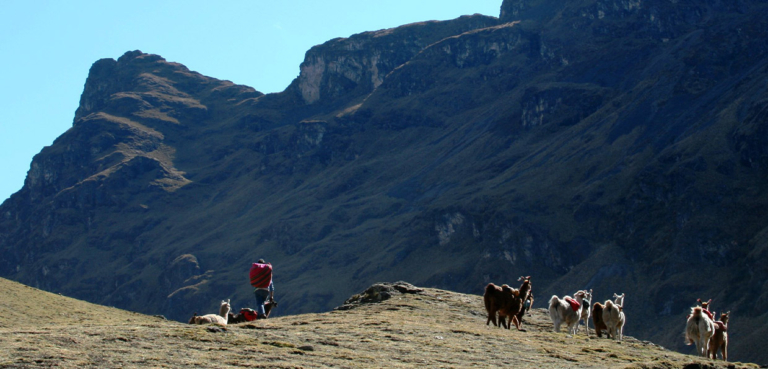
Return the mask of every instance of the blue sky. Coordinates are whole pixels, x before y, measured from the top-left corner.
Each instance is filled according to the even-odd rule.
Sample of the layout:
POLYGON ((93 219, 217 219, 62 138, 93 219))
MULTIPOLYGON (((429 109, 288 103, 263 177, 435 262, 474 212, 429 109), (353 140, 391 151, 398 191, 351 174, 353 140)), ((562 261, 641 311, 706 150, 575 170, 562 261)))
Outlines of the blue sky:
POLYGON ((311 47, 334 38, 428 20, 445 20, 476 13, 498 16, 502 0, 389 0, 385 1, 339 0, 162 1, 158 0, 106 1, 80 1, 0 0, 0 203, 21 189, 33 156, 67 130, 71 125, 90 66, 100 58, 117 58, 127 51, 136 50, 156 54, 208 76, 250 86, 264 93, 281 92, 297 75, 305 52, 311 47))

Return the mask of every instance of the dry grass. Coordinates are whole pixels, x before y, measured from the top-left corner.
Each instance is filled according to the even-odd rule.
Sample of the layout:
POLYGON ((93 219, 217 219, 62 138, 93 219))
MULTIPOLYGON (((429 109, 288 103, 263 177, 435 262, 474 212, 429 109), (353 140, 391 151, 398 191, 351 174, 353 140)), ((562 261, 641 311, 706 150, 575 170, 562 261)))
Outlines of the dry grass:
POLYGON ((736 368, 758 366, 738 364, 730 366, 668 351, 650 343, 638 341, 630 337, 620 343, 581 334, 574 337, 551 332, 551 324, 543 309, 535 309, 524 325, 526 333, 484 325, 486 320, 481 297, 432 289, 416 294, 399 294, 380 303, 359 304, 348 310, 282 317, 261 322, 231 325, 223 329, 212 326, 193 326, 91 304, 41 291, 1 279, 0 284, 6 298, 0 309, 0 367, 168 367, 333 368, 430 367, 453 368, 476 367, 555 368, 573 367, 586 368, 680 368, 699 363, 709 368, 729 367, 736 368))

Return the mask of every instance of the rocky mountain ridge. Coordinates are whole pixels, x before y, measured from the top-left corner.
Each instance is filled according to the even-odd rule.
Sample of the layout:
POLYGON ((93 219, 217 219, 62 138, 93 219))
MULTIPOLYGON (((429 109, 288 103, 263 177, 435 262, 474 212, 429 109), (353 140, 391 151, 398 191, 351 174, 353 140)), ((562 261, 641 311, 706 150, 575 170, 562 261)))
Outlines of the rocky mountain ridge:
POLYGON ((241 305, 253 300, 244 277, 250 261, 263 257, 275 264, 278 291, 285 314, 324 311, 376 280, 408 279, 418 284, 480 294, 486 282, 505 283, 525 274, 535 276, 538 297, 594 287, 598 300, 627 291, 628 333, 684 351, 678 330, 655 330, 649 323, 678 326, 696 298, 714 297, 714 310, 731 309, 736 340, 731 351, 740 360, 767 360, 749 341, 763 333, 766 265, 766 162, 766 26, 764 1, 587 1, 509 0, 502 2, 500 19, 477 15, 440 22, 425 22, 333 40, 309 50, 299 77, 282 93, 264 95, 252 88, 204 76, 157 56, 136 51, 96 62, 91 69, 72 128, 34 158, 24 188, 0 206, 0 275, 37 287, 104 304, 181 319, 226 297, 241 305))

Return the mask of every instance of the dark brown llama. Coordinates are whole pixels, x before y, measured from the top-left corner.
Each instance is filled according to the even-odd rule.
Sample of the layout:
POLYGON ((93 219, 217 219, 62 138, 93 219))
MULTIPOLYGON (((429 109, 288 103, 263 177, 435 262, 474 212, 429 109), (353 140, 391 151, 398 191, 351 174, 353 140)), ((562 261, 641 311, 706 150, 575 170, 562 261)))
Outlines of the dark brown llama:
POLYGON ((521 276, 518 280, 523 282, 510 304, 500 306, 499 315, 503 315, 509 317, 509 321, 505 327, 509 329, 512 325, 510 323, 514 324, 518 330, 521 330, 521 322, 517 316, 523 310, 525 302, 529 297, 531 293, 531 287, 530 276, 524 277, 521 276))
POLYGON ((602 318, 604 306, 599 302, 595 302, 592 308, 592 313, 591 313, 594 326, 595 326, 595 331, 598 337, 602 337, 602 332, 604 331, 608 334, 608 329, 602 318))
POLYGON ((510 305, 514 300, 516 291, 507 285, 498 286, 490 282, 486 287, 483 297, 488 316, 486 324, 493 322, 494 326, 506 326, 503 313, 499 318, 499 322, 497 324, 497 314, 502 307, 510 305))

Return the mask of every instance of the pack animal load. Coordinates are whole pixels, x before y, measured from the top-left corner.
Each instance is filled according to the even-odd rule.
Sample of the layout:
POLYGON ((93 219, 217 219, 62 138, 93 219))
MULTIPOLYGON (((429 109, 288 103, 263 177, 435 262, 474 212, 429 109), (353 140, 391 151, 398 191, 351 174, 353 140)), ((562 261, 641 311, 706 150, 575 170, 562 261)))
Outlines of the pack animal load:
POLYGON ((249 273, 250 277, 250 281, 251 285, 255 288, 267 288, 272 280, 272 268, 271 264, 267 264, 253 263, 249 273))

